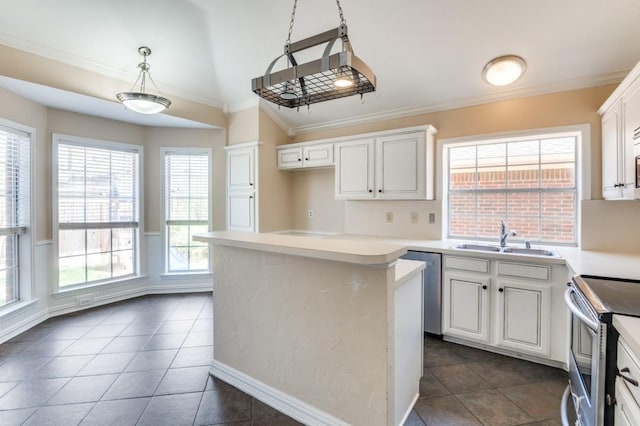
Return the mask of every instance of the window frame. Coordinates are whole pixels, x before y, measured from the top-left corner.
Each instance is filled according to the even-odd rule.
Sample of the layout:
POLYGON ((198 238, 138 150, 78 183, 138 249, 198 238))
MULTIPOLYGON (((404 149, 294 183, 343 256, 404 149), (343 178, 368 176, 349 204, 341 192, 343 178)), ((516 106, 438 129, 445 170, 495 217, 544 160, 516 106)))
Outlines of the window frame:
MULTIPOLYGON (((87 288, 125 282, 143 277, 142 272, 142 265, 144 250, 143 238, 144 222, 144 188, 143 184, 144 170, 144 149, 142 145, 133 144, 53 133, 52 138, 52 211, 53 252, 54 274, 53 280, 54 293, 62 293, 87 288), (138 217, 136 221, 126 223, 137 223, 137 227, 133 225, 134 243, 133 241, 134 251, 133 256, 134 270, 132 274, 70 285, 61 287, 59 281, 59 231, 65 227, 60 227, 58 205, 58 177, 59 171, 58 156, 60 143, 88 148, 104 149, 137 153, 137 172, 135 177, 137 193, 135 199, 135 208, 138 217)), ((85 229, 92 229, 91 224, 85 229)), ((106 222, 105 226, 113 223, 106 222)))
POLYGON ((437 158, 441 160, 437 162, 437 175, 440 179, 441 184, 437 186, 437 199, 441 201, 442 220, 441 225, 441 232, 445 239, 458 240, 465 240, 492 241, 498 239, 499 229, 496 224, 496 238, 475 237, 471 238, 459 237, 449 237, 449 199, 448 195, 449 181, 449 164, 448 151, 451 146, 487 144, 530 140, 535 138, 542 139, 571 136, 576 138, 575 167, 576 190, 575 225, 575 242, 569 243, 555 243, 545 242, 544 245, 563 246, 580 246, 581 238, 581 207, 582 201, 591 199, 591 185, 590 150, 591 152, 590 124, 582 124, 549 128, 540 128, 521 131, 496 133, 441 139, 437 146, 437 158))
POLYGON ((212 267, 212 251, 208 249, 208 270, 184 271, 169 271, 168 257, 168 239, 167 218, 168 196, 166 181, 165 159, 167 154, 192 155, 203 154, 207 155, 208 163, 208 189, 209 193, 207 207, 208 205, 208 220, 207 229, 211 232, 213 221, 213 170, 213 151, 209 148, 187 147, 162 147, 160 151, 160 165, 162 186, 161 191, 161 236, 162 266, 163 276, 167 277, 180 276, 191 276, 210 275, 212 267))
POLYGON ((25 213, 27 224, 24 228, 24 232, 17 233, 17 245, 18 281, 17 285, 18 297, 11 302, 0 305, 0 316, 8 313, 20 308, 34 299, 36 294, 34 276, 35 239, 33 231, 35 204, 34 178, 35 174, 34 166, 35 162, 35 155, 36 129, 4 118, 0 118, 0 126, 10 130, 24 133, 28 141, 28 169, 27 174, 29 181, 26 187, 29 193, 25 200, 27 204, 25 207, 25 213))

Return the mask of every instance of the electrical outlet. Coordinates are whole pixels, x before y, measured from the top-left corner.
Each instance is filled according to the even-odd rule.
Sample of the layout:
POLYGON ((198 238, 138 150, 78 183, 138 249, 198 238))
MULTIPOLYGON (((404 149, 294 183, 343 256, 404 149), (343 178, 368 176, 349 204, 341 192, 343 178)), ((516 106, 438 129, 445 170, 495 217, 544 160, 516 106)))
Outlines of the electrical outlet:
POLYGON ((90 305, 93 301, 93 298, 90 296, 76 296, 75 300, 77 306, 86 306, 90 305))
POLYGON ((428 220, 429 223, 431 224, 435 223, 435 213, 429 213, 428 220))
POLYGON ((392 223, 393 221, 393 212, 386 212, 385 215, 385 221, 388 223, 392 223))
POLYGON ((419 221, 419 216, 418 212, 411 212, 410 217, 410 222, 413 224, 417 224, 419 221))
POLYGON ((308 210, 308 218, 314 218, 314 214, 313 210, 309 209, 311 210, 308 210))

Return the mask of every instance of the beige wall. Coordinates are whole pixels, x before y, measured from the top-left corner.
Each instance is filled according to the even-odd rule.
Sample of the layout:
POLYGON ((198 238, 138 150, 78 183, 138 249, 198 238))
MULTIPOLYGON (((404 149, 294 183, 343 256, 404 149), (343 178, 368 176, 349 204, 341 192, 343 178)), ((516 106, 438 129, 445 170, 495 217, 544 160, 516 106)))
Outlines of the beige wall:
POLYGON ((291 172, 293 183, 293 229, 304 229, 308 230, 341 233, 345 231, 345 201, 335 199, 334 180, 334 168, 314 169, 291 172), (313 210, 314 218, 308 218, 308 210, 313 210))
MULTIPOLYGON (((585 167, 591 176, 591 201, 582 201, 580 242, 583 249, 640 253, 640 227, 636 225, 640 214, 640 202, 603 202, 601 186, 601 120, 597 110, 613 91, 617 85, 607 85, 598 87, 569 91, 412 116, 404 118, 305 134, 296 136, 292 142, 299 142, 428 124, 434 125, 438 130, 437 139, 459 137, 581 124, 589 124, 591 131, 591 163, 585 167)), ((343 232, 441 239, 441 202, 350 201, 344 204, 343 232), (419 212, 420 227, 410 225, 408 216, 413 210, 419 212), (429 212, 436 212, 436 223, 432 225, 425 223, 429 212), (385 214, 388 210, 394 214, 394 224, 385 223, 385 214)), ((303 216, 309 208, 320 205, 332 206, 332 201, 333 176, 327 173, 310 173, 305 171, 294 174, 294 223, 297 228, 330 231, 335 231, 341 222, 321 208, 312 221, 303 216)))
POLYGON ((162 168, 161 147, 187 147, 210 148, 212 152, 212 174, 213 230, 223 230, 225 226, 225 154, 223 149, 225 142, 225 132, 221 130, 197 129, 149 128, 145 130, 145 168, 144 172, 145 192, 145 232, 161 232, 162 184, 162 168))
POLYGON ((228 132, 228 145, 250 142, 259 140, 259 108, 257 107, 245 110, 236 112, 227 116, 228 132))
MULTIPOLYGON (((0 75, 77 93, 115 102, 115 94, 121 92, 130 90, 133 82, 120 80, 22 51, 0 44, 0 75)), ((172 103, 166 114, 212 125, 221 128, 226 127, 226 117, 221 109, 172 95, 170 95, 172 103)))

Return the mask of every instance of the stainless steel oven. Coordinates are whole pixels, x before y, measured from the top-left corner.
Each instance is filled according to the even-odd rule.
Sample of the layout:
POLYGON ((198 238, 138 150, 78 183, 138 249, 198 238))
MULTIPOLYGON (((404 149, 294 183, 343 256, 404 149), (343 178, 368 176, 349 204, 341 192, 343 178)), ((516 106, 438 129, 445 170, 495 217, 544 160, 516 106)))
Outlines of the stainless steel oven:
POLYGON ((607 324, 600 322, 596 313, 587 300, 573 284, 565 292, 565 302, 571 313, 571 329, 569 371, 569 386, 578 423, 583 426, 594 426, 604 424, 605 398, 605 374, 607 342, 607 324))
POLYGON ((640 144, 639 144, 635 146, 635 151, 636 155, 635 160, 635 182, 634 197, 636 200, 640 200, 640 144))
POLYGON ((578 419, 574 423, 581 426, 610 426, 614 424, 615 378, 617 374, 617 352, 618 334, 612 323, 614 314, 640 317, 640 281, 615 278, 608 278, 584 275, 573 277, 565 294, 565 302, 571 315, 569 374, 569 382, 562 405, 562 417, 564 425, 569 425, 569 411, 576 411, 572 415, 578 419), (567 402, 570 393, 575 410, 570 410, 567 402))

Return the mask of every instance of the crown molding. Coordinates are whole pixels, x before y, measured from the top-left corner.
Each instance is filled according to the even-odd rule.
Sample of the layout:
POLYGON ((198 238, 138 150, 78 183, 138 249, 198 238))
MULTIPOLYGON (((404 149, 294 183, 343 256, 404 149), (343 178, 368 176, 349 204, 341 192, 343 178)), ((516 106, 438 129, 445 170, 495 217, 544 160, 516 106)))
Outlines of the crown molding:
MULTIPOLYGON (((98 62, 87 59, 67 52, 13 36, 6 33, 0 32, 0 43, 8 47, 45 58, 54 61, 82 69, 112 78, 124 81, 134 81, 138 73, 125 72, 98 62)), ((161 81, 158 81, 158 85, 162 87, 164 95, 175 96, 188 100, 221 109, 225 107, 224 103, 214 99, 194 94, 161 81)))
POLYGON ((263 101, 261 100, 259 105, 260 109, 266 113, 287 135, 291 137, 295 136, 295 133, 293 133, 292 129, 286 122, 282 120, 281 115, 277 113, 274 109, 267 105, 267 101, 263 101))
POLYGON ((599 86, 610 84, 620 83, 629 72, 624 71, 591 77, 572 79, 533 88, 525 88, 505 90, 498 94, 471 98, 461 98, 448 102, 396 109, 316 124, 305 125, 291 128, 290 136, 351 126, 424 114, 491 103, 518 99, 535 96, 599 86))
POLYGON ((225 104, 224 109, 224 113, 228 115, 242 111, 244 111, 256 107, 260 105, 260 98, 256 96, 251 97, 241 101, 229 104, 225 104))

